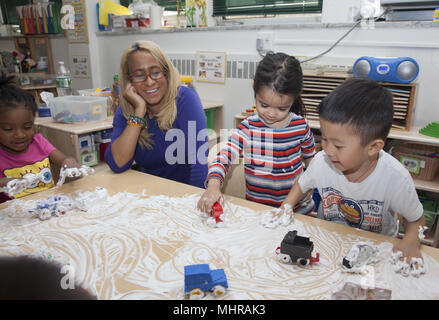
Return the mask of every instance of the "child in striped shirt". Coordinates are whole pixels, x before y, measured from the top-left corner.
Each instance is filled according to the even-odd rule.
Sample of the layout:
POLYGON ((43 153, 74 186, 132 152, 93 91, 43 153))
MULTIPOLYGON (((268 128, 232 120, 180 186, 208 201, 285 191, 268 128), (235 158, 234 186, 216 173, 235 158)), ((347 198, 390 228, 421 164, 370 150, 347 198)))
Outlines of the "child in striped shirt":
MULTIPOLYGON (((303 75, 299 61, 292 56, 282 53, 269 52, 258 65, 255 75, 253 85, 257 112, 242 121, 229 139, 226 145, 218 154, 210 165, 205 184, 207 189, 200 199, 197 205, 198 209, 204 212, 210 212, 213 204, 221 199, 221 188, 226 175, 234 160, 243 154, 246 185, 246 199, 275 207, 279 207, 296 180, 304 170, 303 165, 308 166, 315 153, 314 138, 307 121, 303 116, 304 112, 304 106, 300 96, 303 86, 303 75)), ((310 193, 304 199, 295 206, 294 211, 306 214, 311 213, 315 206, 310 193)))

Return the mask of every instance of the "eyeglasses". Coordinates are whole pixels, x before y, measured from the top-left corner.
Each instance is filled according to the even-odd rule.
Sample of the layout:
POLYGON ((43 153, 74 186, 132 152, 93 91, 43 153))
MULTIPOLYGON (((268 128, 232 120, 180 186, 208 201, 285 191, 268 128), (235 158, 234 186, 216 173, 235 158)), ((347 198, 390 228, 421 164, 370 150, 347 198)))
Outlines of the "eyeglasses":
POLYGON ((137 71, 129 76, 131 82, 136 83, 145 81, 149 76, 152 80, 157 80, 165 76, 165 72, 159 68, 157 67, 152 67, 148 73, 147 73, 143 71, 137 71))

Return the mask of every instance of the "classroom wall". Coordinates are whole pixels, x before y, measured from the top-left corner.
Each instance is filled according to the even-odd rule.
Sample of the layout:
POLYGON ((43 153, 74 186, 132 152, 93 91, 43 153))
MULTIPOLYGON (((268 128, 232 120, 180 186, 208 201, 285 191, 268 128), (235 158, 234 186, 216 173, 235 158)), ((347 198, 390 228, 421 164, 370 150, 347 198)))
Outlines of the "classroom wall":
MULTIPOLYGON (((138 33, 132 32, 119 34, 115 33, 97 33, 96 2, 86 1, 89 44, 68 44, 65 37, 51 39, 54 68, 58 60, 64 60, 68 66, 73 54, 88 54, 90 58, 90 67, 91 79, 73 79, 74 90, 110 86, 114 73, 118 72, 121 54, 125 48, 139 39, 148 39, 157 42, 176 63, 181 59, 195 60, 197 50, 226 52, 228 63, 236 63, 238 67, 244 63, 259 61, 261 58, 256 50, 256 40, 259 33, 269 33, 273 40, 272 50, 285 52, 301 58, 314 56, 326 50, 351 28, 352 23, 346 23, 351 17, 352 8, 358 7, 359 0, 324 0, 324 8, 320 24, 315 18, 306 20, 300 19, 298 23, 292 23, 291 20, 265 19, 267 25, 255 25, 254 21, 241 26, 211 27, 203 29, 182 29, 170 31, 158 30, 138 33)), ((412 119, 412 126, 423 126, 434 120, 439 120, 438 104, 436 94, 436 86, 439 63, 439 22, 380 22, 371 27, 357 27, 330 52, 324 56, 312 62, 313 67, 332 65, 344 68, 352 65, 356 59, 364 55, 383 57, 409 56, 417 60, 420 66, 420 72, 416 81, 418 85, 412 119)), ((234 115, 254 104, 251 77, 240 77, 232 73, 223 84, 199 82, 194 83, 202 99, 218 101, 224 103, 224 128, 232 128, 234 115)), ((9 50, 14 48, 12 38, 0 39, 0 49, 9 50)))
MULTIPOLYGON (((256 39, 259 32, 272 33, 274 51, 282 51, 300 57, 310 57, 325 51, 348 30, 353 24, 329 24, 312 23, 308 24, 294 24, 275 26, 218 27, 205 30, 179 30, 172 32, 154 31, 138 34, 98 35, 96 39, 99 61, 100 74, 94 83, 99 86, 111 85, 113 73, 118 72, 121 54, 125 48, 139 39, 147 39, 158 43, 171 58, 194 59, 197 50, 226 52, 228 61, 259 61, 260 57, 256 50, 256 39)), ((417 80, 418 86, 412 118, 412 125, 420 126, 439 119, 438 104, 436 96, 437 86, 435 85, 439 68, 439 24, 425 22, 401 22, 399 23, 377 23, 373 29, 359 27, 351 32, 341 43, 325 56, 313 62, 318 65, 352 66, 356 59, 364 55, 383 57, 409 56, 417 60, 420 66, 420 71, 417 80)), ((225 84, 194 82, 202 99, 224 102, 224 127, 229 128, 233 127, 233 116, 253 104, 253 93, 251 87, 251 79, 227 78, 225 84)))

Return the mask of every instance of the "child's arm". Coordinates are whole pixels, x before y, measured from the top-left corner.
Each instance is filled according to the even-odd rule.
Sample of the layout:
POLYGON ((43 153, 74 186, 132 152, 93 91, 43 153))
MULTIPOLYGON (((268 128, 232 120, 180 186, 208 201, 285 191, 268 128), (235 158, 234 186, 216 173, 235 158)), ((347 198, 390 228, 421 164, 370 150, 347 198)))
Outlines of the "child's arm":
POLYGON ((281 208, 285 206, 287 204, 291 206, 291 208, 294 208, 299 201, 304 197, 309 190, 307 190, 304 192, 302 192, 297 179, 289 193, 285 199, 282 203, 280 207, 281 208))
POLYGON ((56 149, 51 152, 49 156, 49 160, 53 163, 61 167, 61 168, 65 166, 68 168, 78 168, 81 166, 80 165, 73 157, 69 157, 64 154, 60 151, 56 149))
POLYGON ((425 225, 425 218, 423 214, 418 220, 412 222, 408 222, 408 221, 404 219, 405 225, 405 234, 402 240, 398 244, 393 247, 394 252, 398 251, 402 251, 402 257, 399 259, 403 260, 407 256, 407 262, 410 262, 411 258, 418 258, 422 257, 420 250, 419 226, 424 227, 425 225))
POLYGON ((313 158, 306 158, 308 159, 304 159, 305 168, 308 168, 310 163, 311 162, 313 158))

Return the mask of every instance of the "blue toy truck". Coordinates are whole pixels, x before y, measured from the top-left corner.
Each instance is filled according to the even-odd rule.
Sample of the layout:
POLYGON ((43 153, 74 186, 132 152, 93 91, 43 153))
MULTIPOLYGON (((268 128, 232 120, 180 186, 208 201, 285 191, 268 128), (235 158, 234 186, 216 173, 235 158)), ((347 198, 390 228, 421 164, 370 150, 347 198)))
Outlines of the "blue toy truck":
POLYGON ((185 294, 188 294, 190 299, 200 299, 205 296, 205 292, 211 291, 217 297, 224 295, 228 286, 227 278, 223 269, 210 270, 209 264, 196 264, 194 265, 188 265, 184 267, 185 280, 184 281, 184 290, 185 294))

